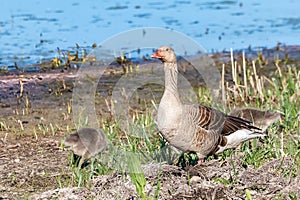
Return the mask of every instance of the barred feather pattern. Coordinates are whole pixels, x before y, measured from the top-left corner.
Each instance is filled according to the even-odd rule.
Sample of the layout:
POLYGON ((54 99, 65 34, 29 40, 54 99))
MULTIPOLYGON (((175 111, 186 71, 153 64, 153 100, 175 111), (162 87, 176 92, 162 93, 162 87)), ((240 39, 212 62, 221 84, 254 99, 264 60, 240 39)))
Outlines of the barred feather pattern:
POLYGON ((172 48, 165 46, 159 49, 153 56, 154 58, 158 58, 163 61, 165 73, 165 90, 158 109, 158 127, 160 131, 170 144, 186 152, 193 152, 197 153, 198 157, 202 159, 217 152, 222 152, 218 149, 224 150, 228 147, 235 147, 237 143, 242 142, 255 137, 259 137, 261 135, 250 135, 260 129, 250 124, 251 122, 241 118, 228 115, 217 110, 201 105, 182 105, 180 101, 177 86, 177 65, 175 53, 172 48), (229 137, 232 133, 234 137, 229 137), (241 137, 238 135, 241 131, 241 137))
MULTIPOLYGON (((259 130, 259 129, 251 125, 251 122, 237 117, 231 116, 214 109, 201 105, 184 105, 183 121, 181 124, 182 127, 180 129, 184 130, 188 130, 187 126, 188 127, 195 127, 192 129, 193 133, 191 137, 193 141, 190 146, 187 146, 185 150, 191 152, 196 152, 200 156, 204 157, 215 154, 218 150, 220 146, 223 147, 227 145, 227 140, 225 136, 229 135, 234 132, 242 129, 253 130, 259 130)), ((185 135, 190 135, 189 133, 185 133, 185 135)))

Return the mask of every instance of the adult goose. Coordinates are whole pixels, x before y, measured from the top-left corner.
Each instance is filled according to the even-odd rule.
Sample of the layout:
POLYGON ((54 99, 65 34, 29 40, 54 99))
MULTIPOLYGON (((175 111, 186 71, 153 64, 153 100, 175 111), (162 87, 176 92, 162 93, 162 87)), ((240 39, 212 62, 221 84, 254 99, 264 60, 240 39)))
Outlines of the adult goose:
POLYGON ((250 121, 236 117, 228 115, 212 108, 201 105, 183 105, 180 100, 177 86, 178 72, 176 57, 174 50, 168 46, 161 46, 155 53, 151 55, 152 58, 156 58, 162 61, 163 63, 165 75, 165 89, 158 108, 157 120, 158 128, 165 139, 172 145, 185 152, 192 152, 196 153, 199 159, 199 163, 203 162, 204 158, 210 155, 218 154, 224 151, 224 150, 237 147, 242 142, 258 137, 264 136, 264 134, 259 131, 260 129, 252 125, 250 121))

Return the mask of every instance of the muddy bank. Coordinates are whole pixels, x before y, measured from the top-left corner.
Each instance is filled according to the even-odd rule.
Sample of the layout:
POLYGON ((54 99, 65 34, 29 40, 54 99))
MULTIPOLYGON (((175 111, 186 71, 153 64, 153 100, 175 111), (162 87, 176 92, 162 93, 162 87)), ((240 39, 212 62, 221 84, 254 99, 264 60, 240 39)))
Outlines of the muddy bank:
MULTIPOLYGON (((148 196, 155 197, 159 199, 245 199, 248 191, 251 195, 253 199, 272 199, 279 196, 283 199, 291 199, 290 193, 300 194, 300 189, 298 186, 300 179, 299 175, 295 177, 291 178, 278 177, 277 173, 289 167, 292 161, 291 158, 287 157, 280 159, 276 159, 256 169, 252 168, 241 168, 240 156, 236 155, 231 159, 227 159, 222 161, 212 160, 200 166, 192 167, 186 170, 170 165, 156 163, 144 165, 143 168, 147 182, 145 192, 148 196), (161 183, 159 189, 157 183, 161 183), (227 181, 227 184, 220 184, 227 181)), ((33 195, 31 199, 54 199, 52 198, 67 199, 71 196, 75 199, 140 199, 131 181, 129 175, 124 175, 115 173, 110 175, 104 175, 96 178, 90 191, 79 188, 65 188, 48 191, 37 195, 33 195)))

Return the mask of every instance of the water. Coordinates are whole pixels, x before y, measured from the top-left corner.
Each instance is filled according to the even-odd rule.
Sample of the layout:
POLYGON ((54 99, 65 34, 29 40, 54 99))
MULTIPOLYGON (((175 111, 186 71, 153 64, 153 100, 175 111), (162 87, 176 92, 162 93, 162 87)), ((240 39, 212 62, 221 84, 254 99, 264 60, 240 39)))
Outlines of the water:
POLYGON ((84 1, 72 0, 63 1, 57 0, 48 1, 28 0, 24 1, 10 0, 1 2, 0 23, 0 66, 11 65, 15 62, 20 66, 37 63, 56 56, 58 47, 63 51, 71 51, 75 49, 76 43, 89 51, 93 43, 99 44, 104 40, 115 34, 135 28, 148 26, 153 27, 161 27, 179 31, 191 37, 209 51, 215 50, 220 51, 231 48, 240 49, 250 47, 274 47, 278 41, 290 45, 299 45, 300 25, 300 1, 296 0, 279 1, 265 0, 240 1, 228 0, 193 1, 189 0, 165 1, 160 0, 148 1, 128 1, 88 0, 84 1))

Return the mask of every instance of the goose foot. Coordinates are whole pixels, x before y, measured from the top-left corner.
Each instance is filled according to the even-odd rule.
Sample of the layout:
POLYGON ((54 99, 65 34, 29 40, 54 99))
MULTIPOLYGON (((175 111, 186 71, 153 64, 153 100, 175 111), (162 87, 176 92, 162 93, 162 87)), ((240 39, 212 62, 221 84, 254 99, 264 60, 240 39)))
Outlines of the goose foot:
POLYGON ((197 165, 202 165, 200 164, 204 163, 204 159, 199 159, 197 165))

